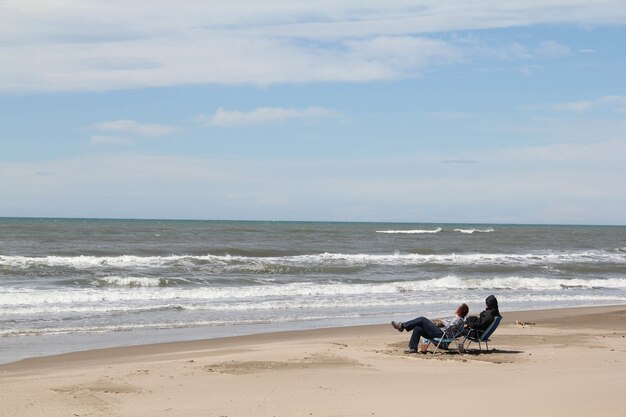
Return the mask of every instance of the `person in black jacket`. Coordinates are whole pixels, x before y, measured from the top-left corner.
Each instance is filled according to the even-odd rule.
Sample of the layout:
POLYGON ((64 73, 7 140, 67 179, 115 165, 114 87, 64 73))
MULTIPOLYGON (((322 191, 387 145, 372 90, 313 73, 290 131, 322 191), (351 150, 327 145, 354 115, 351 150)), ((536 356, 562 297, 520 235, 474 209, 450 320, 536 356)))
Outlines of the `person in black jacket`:
POLYGON ((501 316, 498 307, 498 301, 494 295, 490 295, 485 299, 486 306, 485 310, 481 312, 479 316, 470 316, 466 318, 465 322, 466 328, 469 328, 479 330, 484 330, 488 328, 491 324, 496 316, 501 316))

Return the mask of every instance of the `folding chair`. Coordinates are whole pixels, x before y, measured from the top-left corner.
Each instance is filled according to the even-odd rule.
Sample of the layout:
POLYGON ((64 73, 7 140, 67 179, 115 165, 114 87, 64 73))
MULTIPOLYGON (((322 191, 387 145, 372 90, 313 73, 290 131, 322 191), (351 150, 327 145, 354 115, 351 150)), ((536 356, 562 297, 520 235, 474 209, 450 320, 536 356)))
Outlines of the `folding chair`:
POLYGON ((474 329, 470 328, 463 342, 465 345, 465 341, 469 340, 467 347, 473 342, 477 342, 479 345, 479 351, 482 352, 482 342, 486 343, 486 350, 489 350, 488 342, 490 337, 499 325, 502 318, 501 316, 496 316, 490 326, 483 330, 474 329))
MULTIPOLYGON (((439 348, 444 344, 449 345, 462 336, 463 336, 463 330, 464 326, 461 325, 457 328, 454 327, 445 331, 442 337, 437 337, 430 340, 435 345, 435 349, 432 353, 436 353, 439 348)), ((459 353, 462 353, 458 345, 457 346, 458 351, 459 349, 459 353)))

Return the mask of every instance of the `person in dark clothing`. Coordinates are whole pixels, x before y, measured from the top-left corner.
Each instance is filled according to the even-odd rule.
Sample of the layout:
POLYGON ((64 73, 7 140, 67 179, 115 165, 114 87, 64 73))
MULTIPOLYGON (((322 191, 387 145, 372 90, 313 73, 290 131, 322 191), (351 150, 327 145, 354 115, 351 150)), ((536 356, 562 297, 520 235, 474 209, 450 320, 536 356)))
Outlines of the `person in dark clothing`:
POLYGON ((481 312, 479 316, 470 316, 466 318, 465 322, 466 332, 470 327, 471 329, 482 330, 480 331, 487 329, 491 324, 496 316, 501 316, 498 307, 498 301, 494 295, 490 295, 485 299, 486 306, 485 310, 481 312))
MULTIPOLYGON (((404 322, 398 322, 392 321, 391 325, 400 332, 405 331, 412 332, 408 348, 404 353, 417 353, 417 348, 420 337, 430 340, 434 338, 441 337, 447 332, 453 331, 457 331, 463 328, 464 320, 469 311, 467 304, 461 304, 457 309, 453 318, 441 320, 431 320, 425 317, 420 317, 404 322)), ((425 349, 428 345, 423 345, 424 349, 421 353, 426 353, 425 349)))

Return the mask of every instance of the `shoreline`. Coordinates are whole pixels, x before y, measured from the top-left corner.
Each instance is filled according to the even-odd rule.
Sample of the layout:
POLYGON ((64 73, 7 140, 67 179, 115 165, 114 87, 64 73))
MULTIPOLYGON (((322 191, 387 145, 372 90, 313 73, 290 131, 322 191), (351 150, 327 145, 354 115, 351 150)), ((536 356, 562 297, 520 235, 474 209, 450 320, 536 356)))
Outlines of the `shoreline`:
POLYGON ((491 338, 490 351, 479 354, 472 350, 463 355, 453 352, 423 355, 404 355, 409 333, 398 333, 388 324, 327 328, 91 350, 28 359, 0 366, 0 416, 64 415, 129 416, 187 416, 191 415, 240 416, 409 416, 418 412, 441 413, 441 406, 454 397, 455 411, 471 416, 484 415, 485 408, 510 416, 598 415, 623 416, 623 376, 626 371, 626 305, 503 312, 503 321, 491 338), (535 324, 520 326, 515 321, 531 322, 535 324), (481 407, 468 407, 473 403, 481 407))
MULTIPOLYGON (((164 353, 180 350, 221 348, 254 343, 265 343, 277 340, 287 340, 298 337, 304 338, 311 337, 316 337, 338 333, 356 334, 372 331, 382 331, 387 328, 389 324, 367 324, 359 325, 313 328, 314 329, 274 331, 239 335, 153 343, 126 345, 72 351, 56 354, 31 357, 5 363, 0 363, 0 375, 5 370, 52 366, 59 362, 66 363, 93 358, 109 357, 113 358, 145 354, 145 350, 151 354, 164 353)), ((608 305, 604 306, 568 307, 563 308, 508 311, 503 312, 503 324, 515 320, 530 321, 565 316, 574 317, 578 315, 597 314, 613 311, 615 308, 626 307, 626 305, 608 305)))
MULTIPOLYGON (((0 375, 7 370, 16 370, 40 367, 51 367, 58 363, 66 364, 78 361, 107 358, 120 358, 142 356, 146 354, 164 354, 181 351, 224 348, 261 343, 269 343, 277 341, 284 341, 296 338, 313 338, 343 334, 354 335, 370 332, 380 332, 388 330, 389 324, 366 324, 360 325, 315 328, 311 329, 264 332, 241 335, 165 342, 130 345, 124 345, 67 352, 63 353, 26 358, 16 361, 4 363, 0 363, 0 375)), ((547 320, 566 317, 570 318, 592 314, 600 314, 614 311, 621 308, 626 309, 626 305, 617 305, 573 307, 511 311, 503 312, 502 326, 517 321, 524 321, 547 320)))

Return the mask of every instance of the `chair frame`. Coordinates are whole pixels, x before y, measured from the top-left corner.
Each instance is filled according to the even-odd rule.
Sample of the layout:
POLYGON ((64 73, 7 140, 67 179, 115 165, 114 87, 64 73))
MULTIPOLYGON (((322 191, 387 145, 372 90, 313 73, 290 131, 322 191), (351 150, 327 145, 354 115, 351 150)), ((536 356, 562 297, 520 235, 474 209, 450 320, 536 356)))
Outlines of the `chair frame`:
MULTIPOLYGON (((443 333, 442 337, 437 337, 429 340, 429 344, 432 342, 435 346, 435 351, 434 349, 433 354, 438 351, 442 343, 450 344, 454 342, 458 339, 463 336, 464 325, 462 325, 458 328, 451 328, 443 333)), ((457 349, 460 355, 462 353, 460 346, 464 344, 457 344, 457 349)))
POLYGON ((468 349, 472 342, 477 342, 479 345, 479 351, 482 352, 482 342, 484 342, 486 346, 486 349, 488 352, 489 348, 488 342, 490 341, 489 338, 493 333, 501 322, 502 318, 501 316, 496 316, 493 321, 485 330, 481 330, 470 328, 463 341, 463 345, 465 345, 465 342, 469 340, 469 342, 467 345, 468 349))

